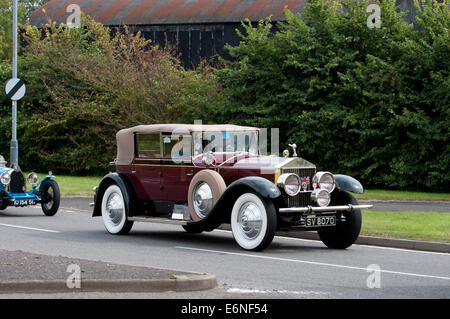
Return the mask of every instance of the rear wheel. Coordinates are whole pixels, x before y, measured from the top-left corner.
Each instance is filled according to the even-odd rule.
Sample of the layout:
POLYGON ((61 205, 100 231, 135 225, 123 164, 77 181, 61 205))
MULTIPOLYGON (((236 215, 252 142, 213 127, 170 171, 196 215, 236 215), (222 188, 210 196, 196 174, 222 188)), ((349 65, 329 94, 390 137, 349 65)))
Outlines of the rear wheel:
POLYGON ((276 231, 277 221, 276 211, 273 203, 253 193, 245 193, 239 197, 234 204, 231 216, 231 227, 234 238, 241 248, 252 251, 259 251, 265 249, 272 241, 276 231))
MULTIPOLYGON (((351 212, 347 211, 343 212, 345 218, 345 222, 340 222, 334 227, 323 228, 318 231, 318 235, 323 243, 330 248, 339 249, 345 249, 352 245, 357 239, 361 229, 362 219, 360 210, 354 210, 351 212)), ((341 192, 336 200, 333 204, 338 205, 346 205, 350 204, 354 205, 358 205, 357 200, 350 194, 346 192, 341 192)))
POLYGON ((111 184, 106 190, 103 195, 101 207, 101 211, 104 224, 105 228, 110 234, 119 235, 126 234, 130 231, 132 227, 134 222, 128 220, 128 214, 125 203, 123 194, 121 188, 115 184, 111 184))
POLYGON ((43 183, 40 191, 41 201, 41 206, 43 211, 46 216, 54 216, 57 212, 59 208, 60 202, 60 192, 59 187, 56 181, 52 180, 48 180, 43 183))

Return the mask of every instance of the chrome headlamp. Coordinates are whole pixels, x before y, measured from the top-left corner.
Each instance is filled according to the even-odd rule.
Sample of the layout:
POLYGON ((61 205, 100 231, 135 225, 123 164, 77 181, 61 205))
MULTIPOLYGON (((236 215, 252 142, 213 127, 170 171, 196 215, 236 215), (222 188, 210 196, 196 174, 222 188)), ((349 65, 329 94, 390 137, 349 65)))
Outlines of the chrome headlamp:
POLYGON ((329 192, 325 189, 317 188, 311 193, 311 199, 315 202, 321 207, 323 207, 328 206, 331 200, 331 196, 329 192))
POLYGON ((32 185, 34 185, 38 183, 39 179, 38 180, 38 175, 36 173, 32 172, 27 176, 27 181, 32 185))
POLYGON ((335 180, 334 175, 328 172, 317 172, 314 176, 312 182, 316 184, 318 188, 324 189, 328 191, 330 194, 335 188, 335 180))
POLYGON ((286 193, 290 196, 294 196, 298 194, 301 189, 301 184, 300 179, 297 174, 290 173, 287 173, 280 175, 277 181, 277 186, 284 189, 286 193))
POLYGON ((8 186, 11 180, 11 177, 9 173, 7 172, 5 172, 1 174, 0 179, 1 183, 6 186, 7 184, 8 186))

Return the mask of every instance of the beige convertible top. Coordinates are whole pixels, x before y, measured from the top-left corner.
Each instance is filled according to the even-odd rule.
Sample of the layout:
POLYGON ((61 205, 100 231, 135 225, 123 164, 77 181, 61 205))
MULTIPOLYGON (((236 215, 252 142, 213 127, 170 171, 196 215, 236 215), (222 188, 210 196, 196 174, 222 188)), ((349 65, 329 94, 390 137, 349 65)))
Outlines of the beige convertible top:
POLYGON ((128 165, 132 163, 134 156, 135 148, 134 137, 134 133, 156 133, 161 132, 179 134, 189 134, 192 132, 228 132, 251 131, 259 130, 258 128, 252 127, 242 126, 227 124, 223 125, 217 124, 210 125, 196 124, 155 124, 153 125, 141 125, 126 129, 121 130, 116 134, 117 146, 117 159, 116 164, 121 165, 128 165))

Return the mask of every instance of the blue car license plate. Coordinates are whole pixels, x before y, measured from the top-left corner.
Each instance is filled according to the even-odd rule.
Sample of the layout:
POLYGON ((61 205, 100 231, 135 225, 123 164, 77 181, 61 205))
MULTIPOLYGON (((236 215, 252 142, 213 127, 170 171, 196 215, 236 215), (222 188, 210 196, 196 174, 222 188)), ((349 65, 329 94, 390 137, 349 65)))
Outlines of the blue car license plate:
POLYGON ((14 200, 13 202, 13 206, 24 206, 35 205, 36 203, 36 201, 34 200, 14 200))

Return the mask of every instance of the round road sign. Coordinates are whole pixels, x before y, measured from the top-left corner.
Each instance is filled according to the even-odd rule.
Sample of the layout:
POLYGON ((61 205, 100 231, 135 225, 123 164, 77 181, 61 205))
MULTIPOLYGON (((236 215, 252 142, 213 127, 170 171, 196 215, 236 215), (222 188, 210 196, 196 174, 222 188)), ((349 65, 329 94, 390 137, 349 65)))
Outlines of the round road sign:
POLYGON ((11 100, 16 101, 21 99, 24 97, 26 90, 25 84, 24 84, 23 80, 16 78, 12 78, 7 81, 5 85, 5 93, 11 100))

